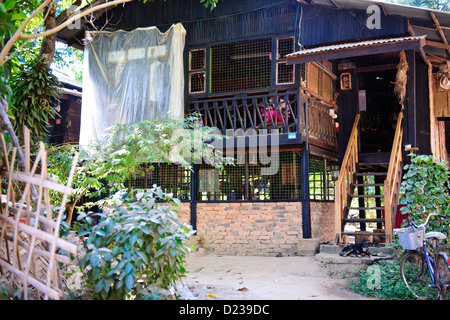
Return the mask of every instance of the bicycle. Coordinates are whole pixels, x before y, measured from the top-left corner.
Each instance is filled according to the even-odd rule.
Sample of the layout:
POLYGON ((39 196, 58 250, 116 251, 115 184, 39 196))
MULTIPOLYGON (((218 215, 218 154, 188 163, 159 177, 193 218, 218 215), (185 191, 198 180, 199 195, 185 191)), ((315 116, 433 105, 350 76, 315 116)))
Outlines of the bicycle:
POLYGON ((431 216, 446 217, 445 215, 432 213, 427 218, 424 224, 417 225, 412 221, 410 221, 410 226, 402 229, 396 230, 399 237, 400 243, 407 252, 402 258, 400 268, 402 279, 406 286, 414 295, 418 299, 422 300, 429 299, 450 300, 450 260, 446 253, 442 252, 438 246, 438 243, 447 237, 441 232, 431 232, 425 233, 425 228, 429 221, 431 216), (428 251, 427 241, 431 241, 432 247, 432 252, 428 251), (423 297, 422 293, 427 289, 427 296, 423 297), (430 295, 430 289, 437 289, 430 295))

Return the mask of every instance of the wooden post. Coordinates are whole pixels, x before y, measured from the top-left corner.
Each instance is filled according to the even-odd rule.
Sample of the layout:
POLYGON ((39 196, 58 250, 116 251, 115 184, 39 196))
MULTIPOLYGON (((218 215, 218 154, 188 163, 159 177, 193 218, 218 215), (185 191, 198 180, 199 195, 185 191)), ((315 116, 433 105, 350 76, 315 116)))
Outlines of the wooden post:
POLYGON ((199 169, 198 171, 199 165, 197 164, 193 164, 193 169, 191 172, 191 188, 190 215, 190 221, 192 228, 195 232, 196 234, 197 226, 197 197, 198 193, 197 190, 199 169))
POLYGON ((309 158, 310 153, 309 138, 309 115, 308 108, 309 110, 308 101, 309 96, 308 92, 305 92, 305 101, 304 105, 305 115, 305 139, 304 148, 302 154, 302 166, 301 170, 302 174, 301 176, 302 180, 301 184, 302 188, 302 228, 303 238, 307 239, 312 237, 311 232, 310 200, 309 185, 309 158))

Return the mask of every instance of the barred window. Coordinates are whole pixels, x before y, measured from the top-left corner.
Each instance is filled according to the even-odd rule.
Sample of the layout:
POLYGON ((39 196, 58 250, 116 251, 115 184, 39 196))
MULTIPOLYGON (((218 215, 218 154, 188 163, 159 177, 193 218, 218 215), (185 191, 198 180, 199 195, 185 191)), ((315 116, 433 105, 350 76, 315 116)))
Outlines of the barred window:
POLYGON ((173 197, 182 200, 190 200, 190 185, 191 171, 183 166, 174 164, 158 163, 153 165, 153 170, 150 166, 145 165, 140 173, 131 178, 126 181, 125 186, 129 189, 149 189, 155 184, 160 187, 164 192, 173 194, 173 197))
POLYGON ((294 65, 288 65, 286 62, 286 55, 294 52, 294 37, 288 37, 284 38, 277 39, 277 52, 276 75, 276 85, 286 84, 290 84, 294 83, 295 78, 294 77, 294 65))
POLYGON ((271 68, 272 46, 272 41, 269 37, 268 39, 253 40, 213 46, 211 48, 211 92, 215 93, 239 91, 266 88, 271 86, 271 68))
POLYGON ((235 161, 236 165, 227 165, 220 171, 206 164, 202 164, 199 166, 198 179, 198 199, 203 201, 208 200, 243 200, 245 197, 245 165, 235 161))
POLYGON ((206 92, 206 49, 196 49, 189 52, 189 93, 202 93, 206 92))
POLYGON ((199 188, 198 199, 206 201, 209 200, 221 200, 225 201, 242 200, 256 200, 301 199, 301 151, 290 151, 288 152, 281 152, 275 155, 268 154, 264 155, 256 153, 249 153, 237 155, 235 159, 235 165, 225 166, 222 172, 205 164, 200 165, 199 172, 199 188))
POLYGON ((334 200, 334 182, 337 177, 338 167, 338 163, 331 161, 318 157, 314 156, 310 156, 309 173, 310 200, 334 200))
MULTIPOLYGON (((276 154, 248 153, 242 153, 235 155, 235 165, 225 165, 223 169, 219 170, 207 164, 200 164, 198 170, 197 199, 201 201, 227 201, 250 200, 256 201, 301 199, 301 167, 302 153, 300 149, 295 151, 283 151, 276 154)), ((141 188, 145 189, 150 188, 155 184, 159 186, 166 192, 181 200, 191 200, 191 171, 183 166, 172 164, 155 164, 152 170, 148 165, 144 167, 141 173, 129 179, 125 185, 130 189, 141 188)), ((311 200, 334 200, 334 183, 337 178, 339 167, 336 162, 315 156, 310 156, 309 187, 311 200)))

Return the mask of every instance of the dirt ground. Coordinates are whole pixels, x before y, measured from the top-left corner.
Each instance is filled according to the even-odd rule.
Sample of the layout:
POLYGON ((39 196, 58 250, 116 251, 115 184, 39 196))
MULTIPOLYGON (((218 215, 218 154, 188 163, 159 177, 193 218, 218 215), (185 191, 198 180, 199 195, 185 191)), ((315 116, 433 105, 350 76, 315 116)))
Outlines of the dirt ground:
POLYGON ((359 295, 346 288, 350 277, 342 268, 337 271, 311 257, 272 257, 250 256, 221 256, 210 254, 202 256, 187 255, 186 276, 183 280, 188 293, 187 299, 210 300, 350 300, 371 300, 365 296, 359 295))

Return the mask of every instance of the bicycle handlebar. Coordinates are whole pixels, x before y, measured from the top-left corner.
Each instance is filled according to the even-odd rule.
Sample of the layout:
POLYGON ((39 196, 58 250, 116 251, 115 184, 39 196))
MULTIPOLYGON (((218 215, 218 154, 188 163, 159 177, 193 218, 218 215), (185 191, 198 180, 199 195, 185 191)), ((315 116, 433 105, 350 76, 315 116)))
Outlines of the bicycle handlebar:
POLYGON ((421 226, 426 226, 428 223, 431 216, 437 216, 442 218, 446 218, 446 215, 440 214, 433 213, 429 214, 425 222, 424 223, 419 225, 419 226, 415 224, 412 220, 410 221, 413 227, 417 228, 421 226))

